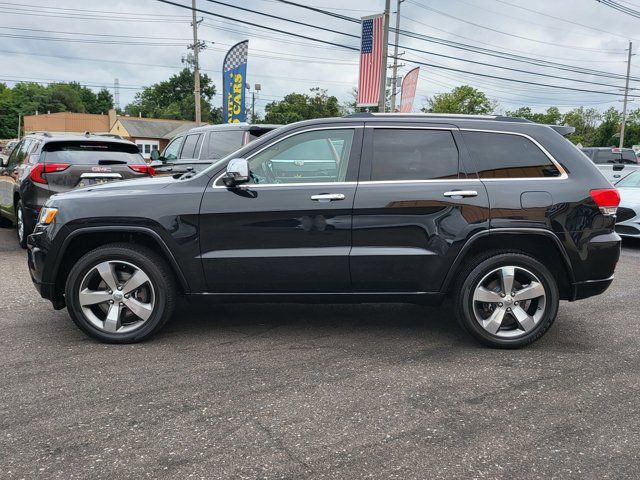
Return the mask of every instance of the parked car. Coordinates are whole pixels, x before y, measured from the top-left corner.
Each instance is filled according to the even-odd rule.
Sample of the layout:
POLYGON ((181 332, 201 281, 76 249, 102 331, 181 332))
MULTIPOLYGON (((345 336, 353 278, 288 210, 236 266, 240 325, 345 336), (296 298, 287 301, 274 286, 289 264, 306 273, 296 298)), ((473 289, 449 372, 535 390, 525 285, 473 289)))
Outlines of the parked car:
POLYGON ((628 175, 633 172, 640 169, 636 154, 631 148, 601 147, 596 148, 583 148, 582 150, 597 166, 612 184, 614 184, 628 175))
POLYGON ((199 173, 104 185, 54 196, 47 203, 29 243, 29 266, 36 289, 58 309, 66 306, 72 319, 86 333, 105 342, 135 342, 151 336, 170 318, 178 294, 223 301, 364 302, 402 301, 437 304, 450 295, 459 321, 479 342, 496 347, 520 347, 541 338, 555 320, 560 300, 577 300, 603 293, 611 284, 620 252, 621 239, 614 231, 618 192, 578 150, 551 127, 502 117, 364 114, 342 118, 319 119, 290 124, 247 145, 199 173))
POLYGON ((615 230, 620 236, 629 237, 640 238, 640 171, 635 171, 627 176, 616 184, 621 196, 621 201, 616 216, 616 225, 615 230))
POLYGON ((27 236, 32 232, 42 207, 51 195, 80 187, 84 187, 124 179, 145 177, 153 175, 153 169, 148 166, 138 151, 136 145, 128 141, 92 135, 53 135, 45 133, 25 136, 15 148, 10 156, 0 168, 0 225, 7 227, 12 224, 16 226, 19 244, 26 249, 27 236))
POLYGON ((173 138, 161 154, 152 152, 152 163, 158 175, 169 174, 173 175, 193 171, 198 172, 204 170, 212 163, 226 156, 250 142, 279 127, 279 125, 269 125, 265 124, 253 125, 245 123, 209 125, 191 129, 173 138))

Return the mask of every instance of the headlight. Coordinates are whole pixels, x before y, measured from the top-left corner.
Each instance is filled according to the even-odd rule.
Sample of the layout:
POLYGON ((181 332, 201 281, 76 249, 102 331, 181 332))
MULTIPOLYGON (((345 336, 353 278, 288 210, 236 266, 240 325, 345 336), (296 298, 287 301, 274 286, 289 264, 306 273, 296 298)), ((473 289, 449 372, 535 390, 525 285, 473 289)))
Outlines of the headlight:
POLYGON ((38 223, 42 225, 49 225, 53 221, 56 216, 58 212, 58 208, 47 207, 43 207, 40 212, 38 223))

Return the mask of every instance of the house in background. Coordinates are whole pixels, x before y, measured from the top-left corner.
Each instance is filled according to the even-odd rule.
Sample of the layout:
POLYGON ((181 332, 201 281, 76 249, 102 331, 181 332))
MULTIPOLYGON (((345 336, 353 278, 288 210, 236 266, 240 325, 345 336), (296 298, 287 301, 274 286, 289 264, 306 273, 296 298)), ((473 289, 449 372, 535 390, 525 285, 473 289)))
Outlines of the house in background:
POLYGON ((114 134, 130 140, 138 145, 141 152, 146 159, 150 158, 151 151, 155 149, 162 151, 173 137, 196 126, 195 122, 188 122, 173 120, 155 119, 151 119, 136 117, 127 117, 119 116, 109 131, 110 134, 114 134))
POLYGON ((107 115, 65 112, 30 115, 24 117, 24 133, 40 132, 76 134, 82 134, 89 132, 96 134, 113 134, 118 135, 137 144, 144 157, 149 159, 153 148, 161 151, 175 135, 196 126, 195 122, 177 120, 136 117, 117 115, 115 110, 109 110, 107 115))

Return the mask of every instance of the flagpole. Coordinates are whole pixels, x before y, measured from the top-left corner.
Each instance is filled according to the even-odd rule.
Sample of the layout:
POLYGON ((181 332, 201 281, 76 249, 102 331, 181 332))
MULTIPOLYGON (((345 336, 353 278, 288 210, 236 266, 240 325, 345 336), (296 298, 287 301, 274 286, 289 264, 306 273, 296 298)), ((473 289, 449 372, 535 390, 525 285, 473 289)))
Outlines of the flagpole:
POLYGON ((382 63, 380 85, 380 95, 378 105, 378 112, 384 113, 385 111, 387 68, 388 44, 389 26, 390 4, 390 0, 385 0, 384 22, 382 52, 382 63))

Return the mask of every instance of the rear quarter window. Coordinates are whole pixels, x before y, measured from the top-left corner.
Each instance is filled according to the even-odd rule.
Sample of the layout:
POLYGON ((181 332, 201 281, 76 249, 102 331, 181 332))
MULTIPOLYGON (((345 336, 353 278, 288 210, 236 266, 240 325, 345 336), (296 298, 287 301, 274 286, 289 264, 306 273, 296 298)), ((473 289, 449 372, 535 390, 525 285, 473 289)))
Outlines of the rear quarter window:
POLYGON ((462 131, 463 137, 470 154, 476 165, 480 178, 532 178, 557 177, 561 175, 560 171, 545 153, 535 143, 525 136, 516 134, 485 132, 462 131))
POLYGON ((229 154, 239 149, 243 146, 243 142, 245 131, 237 130, 231 131, 213 131, 208 134, 206 159, 215 160, 223 158, 229 154))

